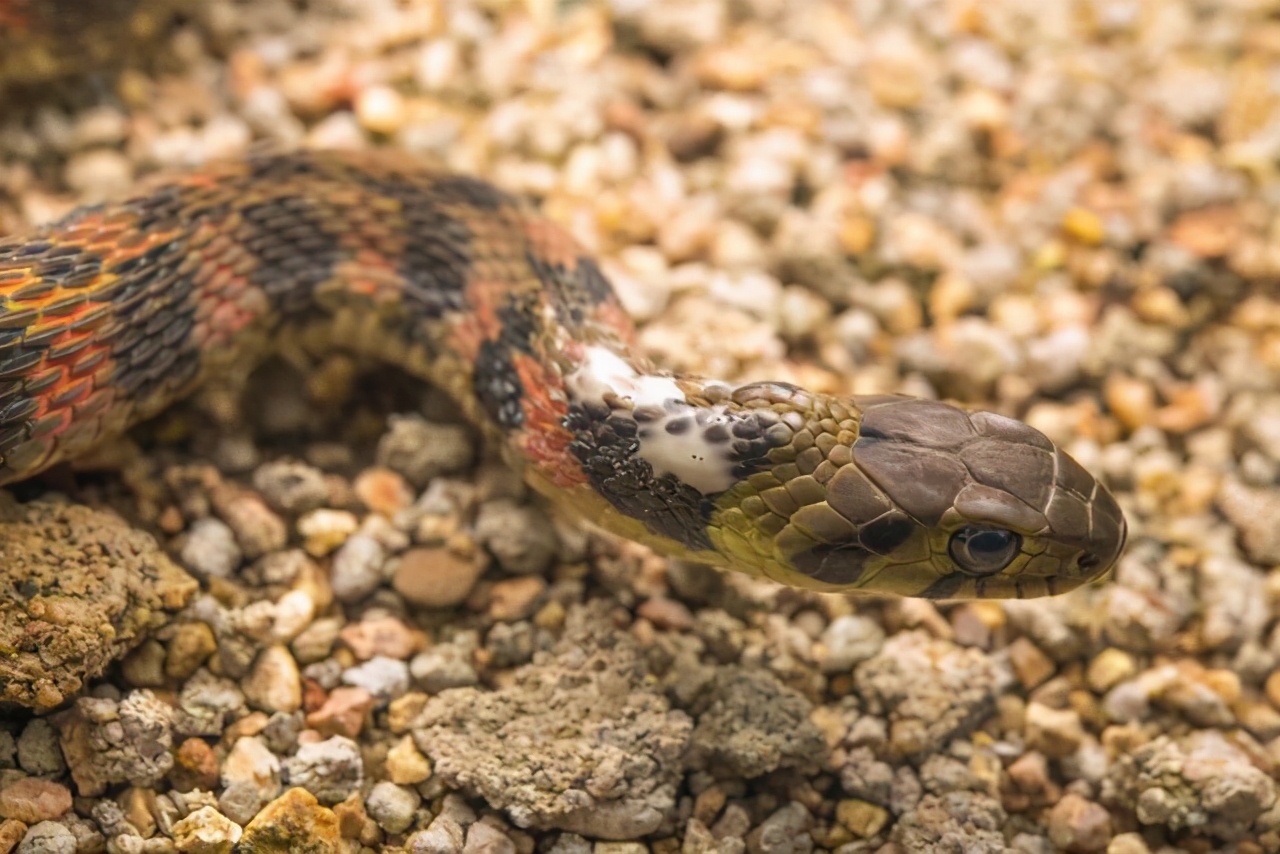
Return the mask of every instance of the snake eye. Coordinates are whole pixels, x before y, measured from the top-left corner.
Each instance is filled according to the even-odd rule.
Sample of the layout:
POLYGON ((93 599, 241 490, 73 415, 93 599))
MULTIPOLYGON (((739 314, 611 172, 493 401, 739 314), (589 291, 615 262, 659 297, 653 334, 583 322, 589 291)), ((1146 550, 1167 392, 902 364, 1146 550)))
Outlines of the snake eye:
POLYGON ((1021 549, 1021 536, 1008 530, 969 526, 956 531, 951 537, 948 548, 949 554, 963 573, 976 576, 985 576, 995 574, 1006 568, 1021 549))

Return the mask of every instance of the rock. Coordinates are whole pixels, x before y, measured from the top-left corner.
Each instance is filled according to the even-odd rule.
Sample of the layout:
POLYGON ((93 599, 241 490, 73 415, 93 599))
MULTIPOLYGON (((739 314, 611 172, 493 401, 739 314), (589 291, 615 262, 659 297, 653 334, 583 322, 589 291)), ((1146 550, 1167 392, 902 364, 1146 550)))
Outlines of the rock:
POLYGON ((366 661, 376 656, 384 656, 392 659, 407 660, 422 649, 427 642, 423 631, 409 628, 403 621, 391 616, 381 616, 347 624, 340 632, 340 638, 359 660, 366 661))
POLYGON ((446 547, 420 547, 407 550, 400 558, 392 580, 393 588, 409 602, 424 608, 446 608, 456 606, 466 599, 485 570, 485 561, 478 555, 464 555, 446 547))
POLYGON ((227 721, 243 712, 246 698, 232 680, 215 676, 208 669, 200 669, 184 684, 178 698, 178 709, 174 717, 174 730, 186 736, 200 735, 216 737, 221 736, 227 721))
POLYGON ((187 680, 217 649, 217 640, 211 628, 205 622, 183 622, 174 629, 166 651, 164 665, 164 676, 175 681, 187 680))
POLYGON ((316 798, 302 788, 292 788, 266 806, 246 827, 237 849, 237 854, 341 854, 344 850, 337 817, 332 810, 318 804, 316 798))
POLYGON ((343 545, 347 540, 359 527, 359 519, 350 511, 319 508, 308 513, 298 520, 297 529, 303 540, 304 549, 308 554, 318 557, 326 555, 343 545))
POLYGON ((403 785, 415 785, 429 779, 433 773, 430 762, 417 748, 411 736, 406 735, 387 751, 386 768, 388 778, 391 782, 403 785))
POLYGON ((847 672, 856 664, 876 654, 884 643, 885 636, 883 628, 875 621, 867 617, 855 615, 843 615, 832 621, 823 632, 820 639, 826 652, 820 662, 824 673, 838 673, 847 672))
POLYGON ((420 489, 436 476, 465 470, 470 467, 474 458, 474 450, 467 428, 455 425, 432 424, 418 416, 396 416, 389 419, 389 429, 379 442, 376 456, 378 464, 389 468, 405 477, 413 486, 420 489))
POLYGON ((196 520, 190 528, 180 554, 183 565, 199 579, 230 578, 240 565, 243 555, 231 528, 219 519, 211 517, 196 520))
POLYGON ((994 700, 1002 680, 1010 677, 1000 672, 993 660, 980 650, 960 647, 947 641, 934 639, 920 630, 895 635, 886 642, 878 653, 855 668, 855 682, 871 713, 886 715, 890 722, 889 745, 895 755, 908 756, 936 752, 953 738, 966 734, 994 711, 994 700))
POLYGON ((746 778, 754 778, 781 768, 815 768, 822 762, 828 750, 820 730, 809 720, 813 705, 798 693, 782 684, 768 671, 729 667, 717 672, 708 692, 695 703, 691 710, 697 722, 692 735, 688 761, 695 768, 724 769, 746 778))
POLYGON ((321 803, 328 805, 339 803, 360 787, 364 773, 363 760, 359 747, 350 739, 340 736, 334 736, 324 741, 301 744, 294 756, 285 761, 285 770, 291 783, 304 788, 321 803))
POLYGON ((1227 479, 1221 486, 1217 501, 1218 507, 1239 532, 1241 542, 1248 557, 1257 564, 1268 566, 1280 563, 1280 496, 1271 488, 1263 489, 1253 488, 1233 479, 1227 479))
POLYGON ((1279 791, 1275 780, 1256 766, 1248 753, 1217 730, 1198 730, 1176 739, 1164 734, 1131 751, 1120 755, 1108 771, 1102 787, 1102 802, 1132 810, 1141 824, 1163 826, 1175 831, 1194 829, 1196 833, 1215 836, 1228 842, 1253 837, 1253 827, 1276 802, 1279 791))
POLYGON ((217 784, 220 777, 220 767, 217 755, 205 740, 198 738, 186 738, 175 752, 175 763, 168 775, 169 781, 177 792, 189 792, 197 789, 212 790, 217 784))
POLYGON ((356 532, 344 542, 333 557, 331 580, 334 595, 340 602, 355 602, 367 596, 380 586, 383 580, 383 565, 387 557, 383 546, 371 536, 356 532))
POLYGON ((174 823, 171 831, 175 847, 185 854, 230 854, 235 844, 241 839, 243 831, 240 826, 211 807, 206 806, 198 809, 174 823))
POLYGON ((325 737, 340 735, 353 739, 357 737, 364 726, 366 717, 374 707, 375 697, 363 687, 338 687, 331 691, 319 709, 307 715, 305 724, 325 737))
POLYGON ((171 561, 148 534, 131 528, 115 514, 44 498, 21 506, 0 492, 0 648, 6 652, 0 660, 0 708, 8 702, 43 712, 57 707, 172 617, 195 594, 197 583, 171 561))
POLYGON ((229 482, 220 482, 209 490, 210 500, 219 517, 230 527, 245 557, 252 559, 280 550, 286 545, 288 538, 288 528, 284 520, 268 507, 264 500, 256 492, 229 482))
POLYGON ((518 826, 562 829, 604 839, 632 839, 655 831, 675 806, 675 787, 681 776, 680 758, 690 737, 691 723, 682 712, 673 711, 647 678, 636 643, 618 630, 604 609, 572 608, 565 632, 552 657, 517 670, 512 683, 492 693, 467 687, 432 696, 412 731, 419 749, 431 759, 436 777, 507 812, 518 826))
POLYGON ((363 471, 356 479, 353 485, 353 490, 362 503, 372 511, 391 519, 395 514, 409 506, 413 502, 414 496, 412 489, 401 475, 389 469, 376 467, 363 471))
POLYGON ((267 463, 254 470, 253 485, 270 506, 285 513, 299 515, 322 507, 329 498, 329 490, 323 472, 312 466, 297 461, 281 460, 267 463))
POLYGON ((814 849, 814 843, 808 832, 814 819, 803 805, 793 801, 772 813, 754 830, 746 837, 747 849, 750 854, 808 854, 814 849))
POLYGON ((437 694, 449 688, 465 687, 477 684, 480 678, 473 665, 474 646, 456 642, 437 645, 415 657, 410 663, 410 674, 416 684, 429 694, 437 694))
POLYGON ((109 785, 126 782, 142 787, 155 785, 172 768, 172 709, 148 690, 138 690, 129 693, 119 701, 85 697, 78 699, 71 709, 54 717, 54 722, 59 731, 62 751, 80 796, 93 797, 102 794, 109 785))
POLYGON ((16 850, 16 854, 77 854, 77 841, 75 836, 61 824, 49 821, 45 821, 29 828, 16 850))
POLYGON ((301 678, 296 662, 286 646, 272 645, 263 650, 258 656, 250 673, 242 684, 246 701, 252 706, 270 712, 292 712, 301 708, 302 696, 301 678))
POLYGON ((508 622, 525 619, 531 616, 547 587, 545 580, 539 577, 517 577, 494 582, 489 589, 489 614, 495 621, 508 622))
POLYGON ((442 814, 437 816, 426 829, 413 834, 406 841, 405 848, 406 854, 458 854, 462 852, 465 840, 465 832, 458 822, 448 816, 442 814))
POLYGON ((857 838, 868 839, 879 834, 890 818, 890 814, 883 807, 856 799, 846 799, 838 802, 836 806, 836 820, 857 838))
POLYGON ((1026 740, 1029 747, 1040 751, 1051 758, 1064 758, 1074 753, 1084 739, 1084 730, 1078 713, 1070 709, 1057 710, 1040 703, 1033 702, 1028 704, 1026 712, 1026 740))
POLYGON ((382 781, 374 785, 365 800, 365 806, 368 813, 385 832, 392 834, 402 833, 412 825, 422 799, 416 790, 386 781, 382 781))
POLYGON ((259 738, 245 736, 237 740, 222 762, 221 771, 222 792, 219 797, 219 807, 226 816, 241 825, 248 823, 258 814, 261 809, 279 795, 281 788, 281 762, 259 738))
POLYGON ((0 818, 17 820, 29 825, 58 818, 71 809, 73 800, 70 791, 64 786, 57 783, 32 777, 25 777, 0 787, 0 818))
POLYGON ((1051 841, 1062 850, 1076 854, 1090 854, 1106 851, 1112 835, 1111 817, 1105 808, 1074 793, 1068 792, 1051 809, 1048 820, 1048 835, 1051 841))
POLYGON ((410 684, 410 675, 408 665, 401 661, 383 656, 376 656, 368 661, 343 671, 342 680, 345 684, 363 688, 377 700, 379 704, 384 705, 407 692, 410 684))
POLYGON ((907 851, 962 851, 966 854, 1005 854, 1008 850, 1001 830, 1007 815, 998 801, 986 794, 968 791, 953 791, 941 795, 929 794, 924 796, 916 807, 900 817, 890 833, 890 839, 907 851))
POLYGON ((2 820, 0 824, 0 851, 4 854, 11 854, 27 834, 28 826, 18 820, 2 820))
POLYGON ((57 733, 50 721, 44 718, 36 718, 26 724, 16 742, 18 765, 29 774, 50 776, 60 774, 66 768, 58 743, 57 733))
POLYGON ((480 507, 475 524, 475 539, 492 554, 503 569, 512 574, 523 575, 542 573, 549 565, 559 549, 554 527, 544 513, 533 507, 518 504, 511 500, 501 499, 487 502, 480 507))

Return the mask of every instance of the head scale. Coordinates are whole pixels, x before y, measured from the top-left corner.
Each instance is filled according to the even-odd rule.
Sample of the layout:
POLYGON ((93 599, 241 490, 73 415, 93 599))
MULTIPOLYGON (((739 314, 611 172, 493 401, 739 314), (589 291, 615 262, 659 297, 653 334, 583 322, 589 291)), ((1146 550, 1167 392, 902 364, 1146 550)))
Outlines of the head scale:
POLYGON ((722 510, 712 522, 722 549, 743 561, 753 551, 758 569, 783 583, 832 590, 865 590, 931 598, 1023 598, 1064 592, 1102 575, 1117 559, 1127 534, 1123 516, 1112 495, 1077 463, 1036 430, 1020 422, 988 412, 971 413, 942 403, 895 396, 860 397, 844 403, 805 396, 803 427, 775 396, 767 412, 746 410, 742 415, 770 420, 776 415, 793 427, 758 461, 768 461, 720 500, 722 510))

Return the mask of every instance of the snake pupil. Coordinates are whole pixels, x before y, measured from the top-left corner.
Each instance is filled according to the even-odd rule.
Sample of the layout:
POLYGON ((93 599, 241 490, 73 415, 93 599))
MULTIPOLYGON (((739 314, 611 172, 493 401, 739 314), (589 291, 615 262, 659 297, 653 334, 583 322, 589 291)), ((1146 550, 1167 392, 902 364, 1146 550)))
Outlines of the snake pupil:
POLYGON ((1016 533, 1007 530, 970 526, 956 531, 951 538, 948 549, 950 555, 962 572, 974 575, 990 575, 1004 570, 1019 552, 1022 538, 1016 533))

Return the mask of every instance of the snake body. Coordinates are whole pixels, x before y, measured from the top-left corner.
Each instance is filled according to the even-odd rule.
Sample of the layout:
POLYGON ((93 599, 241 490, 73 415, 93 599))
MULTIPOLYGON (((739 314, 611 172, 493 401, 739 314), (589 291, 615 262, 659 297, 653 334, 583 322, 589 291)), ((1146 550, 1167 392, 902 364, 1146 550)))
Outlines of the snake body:
POLYGON ((598 266, 571 238, 524 203, 482 180, 441 172, 385 152, 373 154, 306 153, 251 156, 160 181, 122 203, 79 208, 55 224, 0 241, 0 483, 23 478, 84 451, 159 411, 203 382, 244 375, 273 348, 345 349, 386 361, 441 386, 541 492, 599 526, 671 554, 758 574, 792 586, 942 598, 1038 596, 1066 591, 1105 573, 1117 558, 1126 536, 1122 512, 1106 489, 1044 435, 1010 418, 902 396, 834 397, 779 383, 733 384, 660 372, 634 352, 632 326, 598 266))

